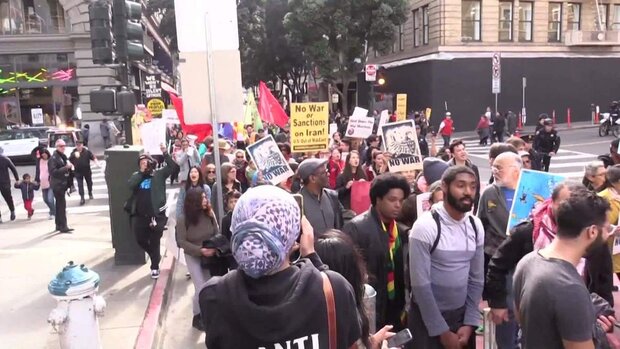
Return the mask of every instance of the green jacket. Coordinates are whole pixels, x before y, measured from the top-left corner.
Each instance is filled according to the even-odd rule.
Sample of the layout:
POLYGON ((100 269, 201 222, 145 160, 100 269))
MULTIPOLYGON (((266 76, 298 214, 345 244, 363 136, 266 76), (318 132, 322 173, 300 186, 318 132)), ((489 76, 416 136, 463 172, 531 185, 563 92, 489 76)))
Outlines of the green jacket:
POLYGON ((167 207, 166 203, 167 199, 166 194, 166 181, 168 177, 170 177, 174 170, 179 167, 169 154, 165 152, 164 157, 166 166, 154 171, 152 175, 147 175, 141 172, 137 171, 130 177, 128 181, 129 187, 132 192, 131 215, 136 215, 136 204, 135 195, 141 182, 147 178, 152 177, 151 192, 151 200, 153 207, 153 211, 157 214, 165 213, 167 207))

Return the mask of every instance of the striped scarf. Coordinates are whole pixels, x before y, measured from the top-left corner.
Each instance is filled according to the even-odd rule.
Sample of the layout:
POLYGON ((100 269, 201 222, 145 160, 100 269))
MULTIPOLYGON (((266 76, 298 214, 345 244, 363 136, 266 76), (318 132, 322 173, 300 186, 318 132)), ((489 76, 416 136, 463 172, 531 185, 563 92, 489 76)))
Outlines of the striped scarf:
POLYGON ((395 265, 394 256, 398 250, 401 246, 401 242, 398 233, 398 228, 396 223, 393 219, 387 228, 382 221, 382 226, 384 231, 388 234, 389 242, 389 268, 387 276, 387 284, 388 298, 392 301, 395 297, 395 265))

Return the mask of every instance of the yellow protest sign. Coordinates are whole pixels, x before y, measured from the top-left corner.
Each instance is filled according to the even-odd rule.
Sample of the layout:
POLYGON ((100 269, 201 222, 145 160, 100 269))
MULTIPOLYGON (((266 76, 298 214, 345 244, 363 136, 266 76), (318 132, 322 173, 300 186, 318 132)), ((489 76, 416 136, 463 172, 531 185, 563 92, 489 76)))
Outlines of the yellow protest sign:
POLYGON ((291 103, 291 114, 290 131, 292 152, 321 151, 328 149, 329 141, 329 117, 328 113, 329 105, 327 101, 323 103, 291 103))
POLYGON ((407 106, 407 94, 397 94, 396 111, 397 117, 397 121, 401 121, 406 120, 407 106))
POLYGON ((432 112, 431 108, 426 108, 425 112, 425 116, 427 120, 430 120, 431 116, 431 112, 432 112))
POLYGON ((155 99, 150 99, 147 103, 146 107, 150 110, 153 116, 161 116, 164 109, 165 109, 165 106, 164 101, 158 98, 153 98, 155 99))

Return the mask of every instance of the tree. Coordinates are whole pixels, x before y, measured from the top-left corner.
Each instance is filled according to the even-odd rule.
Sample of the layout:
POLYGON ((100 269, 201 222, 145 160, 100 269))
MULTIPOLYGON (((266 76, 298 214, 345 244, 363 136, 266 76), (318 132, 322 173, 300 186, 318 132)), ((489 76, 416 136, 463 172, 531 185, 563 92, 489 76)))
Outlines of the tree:
POLYGON ((270 81, 275 85, 279 81, 289 89, 293 101, 300 101, 302 96, 307 93, 306 85, 309 69, 309 65, 303 49, 296 41, 290 41, 284 27, 283 18, 285 14, 289 12, 288 0, 239 0, 237 9, 238 17, 243 83, 245 87, 256 86, 260 80, 270 81))
POLYGON ((178 51, 178 46, 176 28, 176 21, 174 5, 174 0, 149 0, 147 4, 146 11, 147 15, 160 15, 160 20, 159 31, 162 36, 169 41, 169 46, 172 52, 178 51))
POLYGON ((299 45, 303 44, 305 54, 312 63, 319 71, 322 78, 327 82, 333 83, 336 92, 340 95, 343 105, 343 112, 348 113, 348 103, 346 93, 349 84, 356 79, 356 75, 361 72, 366 62, 370 46, 379 52, 385 53, 390 49, 394 41, 397 27, 406 21, 408 9, 408 0, 290 0, 289 5, 290 12, 286 14, 284 21, 290 41, 299 45))

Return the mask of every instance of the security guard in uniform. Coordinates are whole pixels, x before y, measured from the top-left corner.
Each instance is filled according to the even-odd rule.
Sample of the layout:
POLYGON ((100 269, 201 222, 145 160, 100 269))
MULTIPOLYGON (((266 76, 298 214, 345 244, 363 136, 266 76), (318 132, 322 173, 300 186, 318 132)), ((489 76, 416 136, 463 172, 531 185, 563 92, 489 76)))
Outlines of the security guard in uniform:
POLYGON ((554 156, 558 152, 560 145, 560 138, 557 133, 557 132, 553 127, 553 123, 551 119, 545 119, 543 124, 544 128, 539 130, 536 134, 534 139, 534 143, 533 148, 542 155, 542 171, 549 172, 550 161, 552 156, 554 156))

